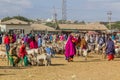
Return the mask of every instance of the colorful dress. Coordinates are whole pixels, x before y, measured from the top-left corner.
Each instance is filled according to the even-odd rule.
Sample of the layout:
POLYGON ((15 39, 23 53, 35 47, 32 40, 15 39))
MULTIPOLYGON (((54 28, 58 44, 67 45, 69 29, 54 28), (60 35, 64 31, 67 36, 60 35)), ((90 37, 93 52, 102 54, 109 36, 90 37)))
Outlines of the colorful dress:
POLYGON ((65 48, 65 54, 66 60, 71 61, 73 61, 73 58, 76 53, 76 50, 75 45, 72 41, 73 36, 71 35, 70 35, 66 43, 65 48))
POLYGON ((26 55, 27 55, 26 48, 24 44, 22 44, 21 48, 20 46, 19 54, 18 55, 22 62, 24 59, 24 65, 27 66, 28 66, 28 59, 26 55))
POLYGON ((22 44, 22 46, 20 48, 18 56, 21 58, 22 58, 26 57, 24 56, 27 55, 26 48, 24 44, 22 44))
POLYGON ((81 40, 80 47, 82 49, 86 49, 87 47, 87 43, 85 39, 86 38, 82 38, 81 40))

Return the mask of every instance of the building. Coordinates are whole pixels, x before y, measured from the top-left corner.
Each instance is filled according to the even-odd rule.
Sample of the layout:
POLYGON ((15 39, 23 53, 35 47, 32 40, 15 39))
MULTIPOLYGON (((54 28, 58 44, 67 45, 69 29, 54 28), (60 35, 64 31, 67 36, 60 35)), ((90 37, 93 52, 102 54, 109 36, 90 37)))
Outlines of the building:
POLYGON ((44 32, 57 33, 62 31, 65 32, 74 32, 89 31, 106 31, 108 30, 106 26, 102 24, 98 23, 81 24, 59 24, 59 29, 55 30, 57 29, 44 25, 46 24, 31 24, 27 22, 16 19, 10 19, 12 20, 5 21, 0 23, 0 30, 3 32, 11 32, 20 33, 24 33, 26 34, 31 32, 31 30, 35 32, 44 32))
POLYGON ((57 32, 79 32, 84 31, 82 32, 91 31, 107 31, 108 29, 105 25, 98 23, 91 23, 87 24, 59 24, 59 29, 55 30, 57 29, 44 25, 46 24, 32 24, 31 27, 33 31, 34 29, 34 32, 45 32, 45 31, 54 33, 57 32))
POLYGON ((59 28, 63 31, 107 31, 108 29, 105 25, 98 23, 91 23, 87 24, 59 24, 59 28))
POLYGON ((3 32, 9 32, 22 33, 26 33, 24 34, 30 33, 31 29, 30 24, 27 22, 16 19, 11 19, 0 23, 0 30, 3 32))
POLYGON ((47 26, 44 24, 31 24, 31 27, 34 32, 52 32, 53 33, 59 31, 54 29, 54 28, 47 26))

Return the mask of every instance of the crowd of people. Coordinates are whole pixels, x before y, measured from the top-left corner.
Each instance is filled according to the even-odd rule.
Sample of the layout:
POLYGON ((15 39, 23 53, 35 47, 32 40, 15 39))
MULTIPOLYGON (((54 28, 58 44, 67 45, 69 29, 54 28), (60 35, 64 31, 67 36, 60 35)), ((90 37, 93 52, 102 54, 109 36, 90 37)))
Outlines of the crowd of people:
POLYGON ((31 33, 27 34, 17 34, 13 33, 11 34, 5 33, 7 34, 0 35, 0 44, 5 44, 6 49, 6 53, 12 64, 14 66, 22 60, 23 60, 26 66, 28 65, 27 62, 27 56, 26 48, 33 49, 39 48, 42 47, 46 47, 46 52, 49 53, 53 50, 51 48, 47 46, 48 44, 55 45, 59 43, 60 43, 63 48, 65 56, 65 58, 68 62, 72 62, 75 55, 82 56, 83 56, 82 53, 83 50, 88 50, 88 52, 93 51, 94 51, 97 46, 98 48, 98 52, 105 50, 105 54, 107 55, 109 61, 114 59, 115 51, 115 45, 117 41, 116 40, 120 41, 119 40, 119 36, 118 36, 115 34, 94 34, 90 35, 86 33, 79 33, 63 34, 64 33, 58 34, 42 34, 44 33, 34 34, 31 33), (18 44, 20 45, 19 50, 17 50, 18 44), (105 46, 104 48, 102 47, 105 46))
POLYGON ((65 45, 65 52, 66 60, 68 60, 68 62, 74 61, 73 60, 74 55, 82 55, 83 57, 83 54, 82 54, 84 50, 87 50, 87 53, 93 51, 95 51, 96 48, 99 48, 97 49, 98 53, 104 54, 106 57, 107 55, 107 57, 109 61, 114 59, 115 51, 115 44, 120 41, 117 39, 120 37, 114 34, 108 34, 110 35, 105 34, 89 35, 89 37, 86 33, 85 35, 77 35, 77 37, 72 35, 69 36, 67 41, 65 45), (78 52, 75 51, 79 50, 78 51, 78 52))
POLYGON ((63 35, 47 34, 42 34, 44 33, 38 34, 31 34, 33 33, 25 34, 14 34, 16 33, 8 34, 9 33, 2 35, 1 36, 0 41, 2 45, 2 43, 5 44, 6 50, 6 52, 7 56, 10 61, 10 63, 14 66, 16 66, 17 63, 21 61, 19 60, 23 60, 26 66, 28 65, 27 62, 28 64, 27 59, 27 53, 26 48, 29 49, 35 49, 43 47, 45 47, 46 53, 50 54, 52 53, 56 53, 51 49, 52 48, 47 45, 51 43, 54 45, 56 45, 57 41, 61 41, 63 43, 64 40, 68 38, 65 38, 68 36, 61 34, 63 35), (20 50, 17 50, 18 49, 20 50))

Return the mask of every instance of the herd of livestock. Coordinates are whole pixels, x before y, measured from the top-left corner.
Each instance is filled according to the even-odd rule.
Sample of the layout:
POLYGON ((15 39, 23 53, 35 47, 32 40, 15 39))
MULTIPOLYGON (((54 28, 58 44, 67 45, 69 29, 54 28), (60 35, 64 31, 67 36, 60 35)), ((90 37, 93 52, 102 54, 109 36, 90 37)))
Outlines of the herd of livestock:
MULTIPOLYGON (((45 39, 45 37, 41 37, 41 40, 45 40, 46 41, 41 41, 41 45, 40 47, 31 49, 27 46, 26 45, 27 56, 29 64, 34 66, 35 65, 41 65, 45 64, 47 67, 47 65, 51 65, 51 58, 55 58, 56 56, 56 54, 62 54, 62 56, 65 52, 65 48, 64 48, 66 44, 67 39, 65 34, 59 35, 60 38, 64 38, 63 39, 59 39, 58 41, 57 36, 57 35, 50 34, 48 39, 45 39), (52 37, 52 38, 49 37, 53 36, 52 37), (56 37, 54 37, 55 35, 56 37), (53 39, 55 38, 55 40, 53 39)), ((83 50, 79 48, 76 45, 76 55, 82 56, 86 58, 84 59, 87 60, 88 53, 92 51, 93 52, 97 54, 104 54, 105 56, 105 41, 101 47, 100 47, 98 42, 97 44, 97 38, 99 38, 98 36, 94 35, 90 36, 92 35, 89 35, 85 36, 87 35, 84 36, 86 41, 87 43, 87 49, 83 50)), ((6 52, 5 45, 3 42, 0 46, 0 57, 3 61, 5 59, 6 61, 7 59, 9 64, 8 54, 7 56, 6 52)), ((115 41, 115 47, 116 57, 120 57, 120 45, 119 41, 115 40, 114 43, 115 41)), ((13 47, 13 45, 17 46, 17 50, 16 48, 17 53, 19 53, 20 46, 20 42, 24 39, 18 38, 17 38, 15 43, 11 43, 10 46, 12 45, 13 47)), ((81 34, 74 34, 74 37, 77 38, 79 38, 77 37, 81 34)), ((49 36, 43 35, 47 37, 49 36)), ((23 63, 20 64, 23 65, 23 63)), ((83 38, 83 35, 81 35, 82 36, 83 38)))

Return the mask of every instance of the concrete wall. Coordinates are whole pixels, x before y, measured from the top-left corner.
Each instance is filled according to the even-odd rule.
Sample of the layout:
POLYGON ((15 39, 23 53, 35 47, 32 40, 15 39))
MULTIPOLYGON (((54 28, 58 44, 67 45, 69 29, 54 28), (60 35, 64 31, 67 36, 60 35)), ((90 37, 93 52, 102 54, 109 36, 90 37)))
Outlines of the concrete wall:
POLYGON ((6 32, 6 25, 0 25, 0 29, 1 27, 0 31, 5 32, 6 32))
POLYGON ((10 29, 24 29, 24 33, 26 34, 30 33, 31 29, 30 25, 6 25, 6 30, 8 33, 10 29))

